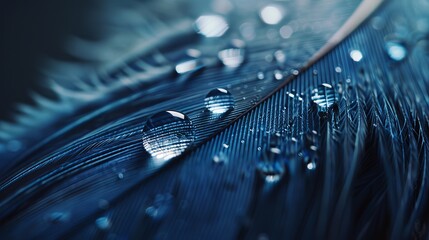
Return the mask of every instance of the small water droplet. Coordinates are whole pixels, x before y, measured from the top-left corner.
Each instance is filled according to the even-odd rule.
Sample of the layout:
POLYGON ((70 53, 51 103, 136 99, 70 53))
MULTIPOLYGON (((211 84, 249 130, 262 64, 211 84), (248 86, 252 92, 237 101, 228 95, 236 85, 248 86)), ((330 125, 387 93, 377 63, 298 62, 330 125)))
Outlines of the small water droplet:
POLYGON ((229 145, 225 143, 223 143, 222 146, 227 149, 229 148, 229 145))
POLYGON ((110 228, 111 227, 111 223, 109 218, 107 217, 99 217, 101 218, 97 218, 95 221, 96 226, 101 230, 106 230, 110 228))
POLYGON ((408 54, 408 51, 404 44, 400 42, 396 41, 389 41, 385 43, 385 48, 388 55, 391 59, 398 62, 404 60, 408 54))
POLYGON ((118 173, 117 178, 118 176, 118 179, 122 180, 124 178, 124 174, 122 173, 118 173))
POLYGON ((278 80, 282 80, 283 78, 283 74, 281 70, 274 70, 273 74, 275 79, 278 80))
POLYGON ((362 60, 363 56, 362 52, 358 50, 352 50, 350 53, 350 57, 351 57, 353 61, 358 62, 360 62, 362 60))
POLYGON ((277 51, 276 50, 274 54, 274 58, 277 62, 277 63, 281 64, 285 63, 286 59, 286 55, 282 50, 278 50, 277 51))
POLYGON ((263 72, 259 72, 257 73, 257 77, 259 80, 263 80, 265 78, 265 74, 263 72))
POLYGON ((161 164, 170 159, 179 155, 187 149, 191 145, 194 140, 194 129, 191 120, 184 114, 174 111, 164 111, 156 114, 147 120, 143 130, 143 145, 146 151, 156 160, 160 160, 155 164, 161 164))
POLYGON ((285 25, 281 27, 279 31, 280 31, 280 36, 285 39, 287 39, 291 37, 294 31, 292 27, 288 25, 285 25))
POLYGON ((51 222, 52 223, 57 223, 64 222, 68 220, 70 216, 70 214, 66 212, 52 212, 47 216, 47 220, 51 222))
POLYGON ((337 66, 335 69, 335 72, 339 73, 343 72, 342 71, 341 67, 337 66))
POLYGON ((276 5, 268 5, 261 9, 260 14, 260 16, 263 22, 270 25, 274 25, 277 24, 283 19, 284 15, 284 10, 278 6, 276 5))
POLYGON ((315 170, 317 166, 318 156, 318 136, 317 132, 313 130, 313 131, 307 133, 304 140, 304 144, 303 149, 300 155, 301 155, 304 164, 306 169, 309 170, 315 170))
POLYGON ((223 164, 227 162, 228 162, 228 157, 225 153, 221 151, 222 152, 218 152, 220 153, 214 155, 212 159, 213 161, 213 163, 218 164, 223 164))
POLYGON ((239 142, 243 144, 245 143, 245 140, 243 139, 239 142))
POLYGON ((292 74, 296 76, 299 75, 299 70, 295 69, 294 68, 291 72, 292 74))
POLYGON ((145 214, 154 220, 160 220, 166 216, 172 208, 173 200, 173 196, 170 194, 157 194, 155 198, 153 205, 145 209, 145 214))
POLYGON ((338 101, 338 98, 334 88, 329 84, 325 83, 321 84, 317 88, 313 89, 311 98, 314 103, 318 105, 318 109, 322 112, 326 112, 330 107, 338 101))
POLYGON ((225 18, 219 15, 204 15, 197 18, 197 19, 194 24, 194 25, 196 32, 206 37, 210 38, 215 37, 219 37, 221 36, 228 30, 229 26, 225 18))
POLYGON ((212 113, 215 114, 223 114, 234 109, 235 103, 234 99, 230 92, 227 90, 223 88, 218 88, 211 90, 206 96, 204 100, 206 108, 212 113))
POLYGON ((245 50, 244 48, 245 44, 242 40, 234 39, 231 44, 231 45, 224 49, 218 52, 218 56, 219 58, 225 66, 233 68, 239 67, 244 61, 245 54, 245 50))

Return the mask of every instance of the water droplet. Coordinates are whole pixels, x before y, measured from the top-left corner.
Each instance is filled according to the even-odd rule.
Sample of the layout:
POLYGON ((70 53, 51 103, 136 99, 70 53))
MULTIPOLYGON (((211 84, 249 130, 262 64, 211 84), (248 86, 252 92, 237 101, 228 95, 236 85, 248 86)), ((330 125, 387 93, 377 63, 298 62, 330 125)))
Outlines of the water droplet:
POLYGON ((228 157, 225 153, 221 151, 222 152, 218 152, 220 153, 214 155, 212 161, 216 164, 223 164, 227 162, 228 162, 228 157))
POLYGON ((315 69, 314 71, 313 69, 313 73, 312 71, 313 75, 318 75, 318 71, 315 69))
POLYGON ((335 72, 339 73, 343 72, 342 71, 341 67, 336 66, 338 67, 335 68, 335 72))
POLYGON ((191 120, 185 115, 179 112, 173 111, 164 111, 156 114, 147 120, 143 130, 143 145, 145 149, 156 160, 161 160, 154 164, 161 164, 170 159, 179 155, 187 149, 191 145, 194 140, 194 129, 191 120))
POLYGON ((229 147, 229 145, 225 143, 222 144, 223 148, 224 148, 228 149, 229 147))
POLYGON ((336 93, 334 89, 330 84, 324 83, 320 85, 317 88, 313 89, 311 98, 314 103, 318 105, 319 111, 324 112, 326 112, 332 105, 338 101, 338 98, 336 93))
POLYGON ((351 57, 353 61, 358 62, 360 62, 362 60, 363 56, 362 52, 358 50, 352 50, 350 53, 350 57, 351 57))
POLYGON ((284 15, 284 11, 279 6, 273 5, 268 5, 261 9, 260 14, 260 16, 263 22, 267 23, 265 24, 273 25, 277 24, 283 19, 284 15))
POLYGON ((259 72, 257 73, 257 77, 259 80, 263 80, 265 78, 265 74, 263 72, 259 72))
POLYGON ((280 143, 280 137, 276 136, 277 135, 272 135, 270 141, 268 149, 264 150, 261 157, 259 159, 257 164, 257 168, 259 172, 266 182, 272 183, 276 182, 280 180, 284 174, 285 170, 285 165, 284 160, 282 157, 282 151, 280 148, 281 144, 280 143))
POLYGON ((244 62, 245 52, 244 46, 245 46, 244 42, 240 40, 236 39, 232 41, 231 46, 228 47, 218 52, 218 56, 219 58, 225 66, 233 68, 238 67, 244 62))
POLYGON ((278 80, 282 80, 283 78, 283 74, 281 70, 274 70, 273 74, 275 79, 278 80))
POLYGON ((291 37, 294 31, 292 27, 288 25, 285 25, 280 28, 280 34, 282 38, 287 39, 291 37))
POLYGON ((274 52, 274 59, 275 59, 277 63, 281 64, 285 63, 286 59, 286 55, 282 50, 278 50, 274 52))
POLYGON ((109 218, 107 217, 99 217, 101 218, 97 218, 95 221, 96 226, 101 230, 106 230, 110 228, 111 227, 111 223, 109 218))
POLYGON ((122 180, 124 178, 124 174, 122 173, 118 173, 117 178, 118 176, 118 179, 122 180))
POLYGON ((204 100, 206 108, 212 113, 215 114, 222 114, 227 112, 233 109, 235 105, 235 102, 233 97, 229 91, 225 89, 221 88, 218 88, 211 90, 206 96, 204 100))
POLYGON ((209 38, 214 37, 219 37, 221 36, 228 30, 229 26, 225 18, 219 15, 202 15, 204 16, 200 16, 195 22, 194 25, 196 32, 209 38))
POLYGON ((295 69, 294 68, 291 72, 292 74, 296 76, 299 75, 299 70, 295 69))
POLYGON ((307 133, 304 140, 304 146, 302 151, 301 154, 303 162, 304 165, 307 170, 315 170, 317 166, 318 158, 318 136, 317 132, 313 130, 313 131, 307 133))
POLYGON ((70 216, 70 214, 66 212, 52 212, 47 216, 47 220, 51 222, 52 223, 57 223, 64 222, 68 220, 70 216))
POLYGON ((173 196, 170 194, 157 194, 155 198, 153 205, 148 207, 145 211, 146 215, 153 219, 154 220, 159 220, 165 217, 169 212, 172 208, 173 200, 173 196))
POLYGON ((401 61, 407 56, 408 52, 408 51, 404 44, 400 42, 394 41, 388 41, 387 43, 386 41, 385 48, 387 53, 390 58, 395 61, 401 61))
POLYGON ((243 144, 245 143, 245 140, 243 139, 239 142, 243 144))

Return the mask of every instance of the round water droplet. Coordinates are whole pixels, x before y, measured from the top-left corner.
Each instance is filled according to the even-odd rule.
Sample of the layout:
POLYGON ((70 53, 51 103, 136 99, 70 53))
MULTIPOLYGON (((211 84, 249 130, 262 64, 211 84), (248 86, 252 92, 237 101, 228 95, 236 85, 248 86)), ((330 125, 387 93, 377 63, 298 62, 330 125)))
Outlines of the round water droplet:
POLYGON ((279 31, 282 38, 287 39, 291 37, 294 31, 292 27, 288 25, 284 25, 286 26, 282 26, 279 31))
POLYGON ((261 9, 260 14, 260 16, 263 22, 267 23, 265 24, 273 25, 277 24, 283 19, 284 15, 284 11, 279 6, 273 5, 268 5, 261 9))
POLYGON ((204 102, 205 100, 205 105, 206 107, 211 113, 216 114, 222 114, 227 112, 233 109, 235 105, 235 102, 233 97, 229 91, 223 88, 216 88, 209 92, 206 96, 204 102))
POLYGON ((257 165, 257 169, 266 182, 272 183, 276 182, 280 180, 284 174, 285 170, 285 165, 283 160, 281 157, 281 150, 277 147, 270 147, 270 148, 263 152, 261 157, 259 159, 257 165))
POLYGON ((149 206, 149 207, 145 209, 145 214, 152 219, 156 221, 158 221, 162 219, 169 213, 173 206, 172 206, 174 198, 171 194, 158 194, 156 196, 152 206, 149 206))
POLYGON ((107 217, 99 217, 101 218, 97 218, 95 221, 96 226, 101 230, 106 230, 110 228, 111 227, 111 223, 109 218, 107 217))
POLYGON ((402 61, 408 55, 408 51, 404 44, 400 42, 394 41, 388 41, 387 43, 386 41, 385 48, 387 53, 390 58, 395 61, 402 61))
POLYGON ((274 70, 273 74, 275 79, 278 80, 282 80, 283 78, 283 74, 281 70, 274 70))
POLYGON ((342 71, 341 67, 337 66, 335 69, 335 72, 339 73, 343 72, 342 71))
POLYGON ((320 85, 312 91, 311 100, 316 104, 317 104, 319 111, 324 112, 325 112, 334 104, 338 101, 338 97, 336 93, 334 88, 329 84, 325 83, 320 85))
POLYGON ((358 62, 360 62, 362 60, 363 56, 362 52, 358 50, 352 50, 350 53, 350 57, 351 57, 353 61, 358 62))
POLYGON ((156 114, 147 120, 143 130, 143 145, 147 152, 151 154, 151 156, 158 160, 162 160, 160 164, 167 160, 168 160, 179 155, 187 149, 191 145, 194 140, 194 129, 191 120, 185 115, 179 112, 173 111, 164 111, 156 114))
POLYGON ((258 72, 257 74, 257 78, 260 80, 262 80, 266 77, 265 76, 264 72, 258 72))
POLYGON ((229 27, 227 22, 224 17, 223 17, 219 15, 202 15, 204 16, 200 16, 195 22, 194 25, 196 32, 209 38, 222 36, 228 29, 229 27))
POLYGON ((239 67, 244 61, 245 57, 245 48, 244 50, 245 43, 240 40, 237 39, 233 40, 230 46, 218 52, 218 56, 221 61, 225 66, 235 68, 235 67, 239 67))

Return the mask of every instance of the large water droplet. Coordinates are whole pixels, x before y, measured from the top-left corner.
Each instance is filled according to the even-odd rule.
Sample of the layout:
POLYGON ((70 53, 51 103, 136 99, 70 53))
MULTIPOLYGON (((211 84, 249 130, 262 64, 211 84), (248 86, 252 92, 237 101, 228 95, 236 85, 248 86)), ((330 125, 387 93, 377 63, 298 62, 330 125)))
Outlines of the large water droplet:
POLYGON ((313 89, 312 93, 311 98, 314 103, 318 105, 318 107, 319 111, 326 112, 332 105, 338 101, 338 97, 332 85, 325 83, 321 84, 317 88, 313 89))
POLYGON ((107 217, 99 217, 101 218, 97 218, 95 221, 96 226, 101 230, 106 230, 110 228, 111 227, 111 223, 109 218, 107 217))
POLYGON ((168 160, 179 155, 187 149, 191 145, 194 140, 194 129, 191 120, 185 115, 179 112, 173 111, 164 111, 156 114, 147 120, 143 130, 143 145, 147 152, 149 152, 154 159, 161 160, 160 165, 163 161, 168 160))
POLYGON ((202 15, 204 16, 200 16, 195 22, 194 25, 196 32, 209 38, 214 37, 219 37, 223 35, 228 29, 229 27, 227 22, 224 17, 223 17, 219 15, 202 15))
POLYGON ((394 41, 388 41, 387 43, 386 41, 385 48, 387 53, 390 58, 395 61, 401 61, 407 56, 408 52, 408 51, 404 44, 400 42, 394 41))
POLYGON ((263 22, 264 22, 267 24, 273 25, 277 24, 283 19, 284 15, 284 11, 279 6, 273 5, 268 5, 261 9, 260 14, 260 16, 263 22))
POLYGON ((225 66, 234 68, 239 66, 244 62, 245 54, 245 48, 244 50, 245 43, 240 40, 236 39, 232 41, 231 45, 224 49, 218 52, 218 56, 219 58, 225 66))
POLYGON ((216 114, 222 114, 233 109, 235 105, 235 102, 233 97, 229 91, 225 89, 221 88, 217 88, 212 90, 206 95, 204 102, 205 100, 205 105, 206 107, 211 113, 216 114))

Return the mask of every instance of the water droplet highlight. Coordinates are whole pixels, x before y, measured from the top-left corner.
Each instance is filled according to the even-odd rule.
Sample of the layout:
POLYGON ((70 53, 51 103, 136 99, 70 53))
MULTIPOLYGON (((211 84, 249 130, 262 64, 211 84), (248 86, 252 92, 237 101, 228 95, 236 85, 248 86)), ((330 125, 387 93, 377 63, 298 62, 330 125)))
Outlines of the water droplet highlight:
POLYGON ((353 61, 358 62, 360 62, 362 60, 363 56, 362 52, 358 50, 352 50, 350 53, 350 57, 351 57, 353 61))
POLYGON ((170 159, 179 155, 187 149, 191 145, 194 140, 194 129, 191 121, 185 114, 174 111, 164 111, 156 114, 147 120, 143 130, 143 145, 145 149, 154 159, 159 161, 153 162, 156 164, 161 164, 170 159))
POLYGON ((260 14, 260 16, 263 22, 270 25, 274 25, 279 23, 283 18, 284 17, 284 13, 282 9, 278 6, 274 5, 268 5, 261 9, 260 14))
POLYGON ((206 108, 212 113, 215 114, 222 114, 227 112, 233 109, 235 105, 235 102, 233 97, 229 91, 223 88, 217 88, 212 90, 206 95, 206 96, 204 100, 206 108))
POLYGON ((197 18, 197 19, 194 24, 194 25, 196 32, 204 36, 209 38, 216 37, 220 37, 228 30, 229 26, 225 18, 219 15, 204 15, 197 18))
POLYGON ((408 55, 408 51, 404 44, 400 42, 393 41, 389 41, 385 43, 385 48, 388 55, 391 59, 398 62, 404 60, 407 55, 408 55))
POLYGON ((95 221, 96 226, 101 230, 106 230, 110 228, 111 227, 111 223, 109 218, 107 217, 99 217, 101 218, 97 218, 95 221))

